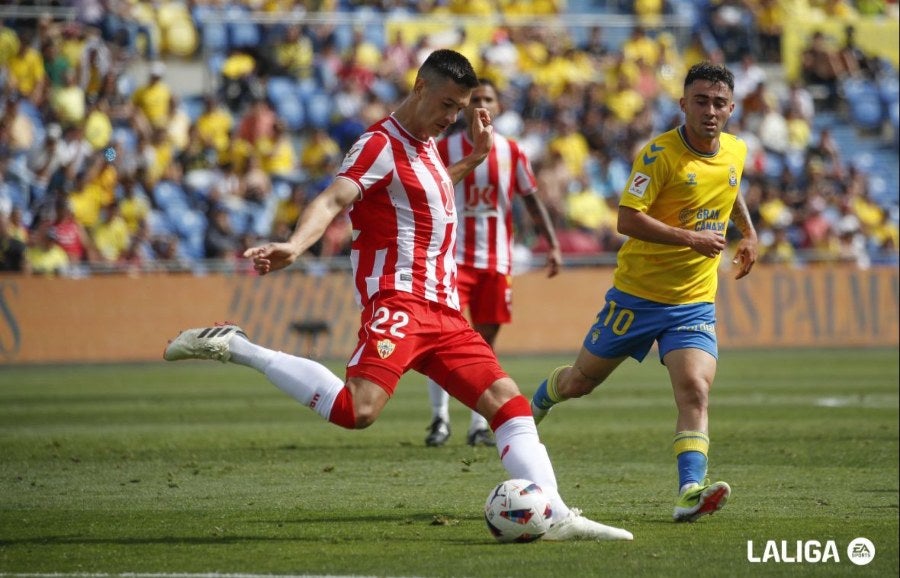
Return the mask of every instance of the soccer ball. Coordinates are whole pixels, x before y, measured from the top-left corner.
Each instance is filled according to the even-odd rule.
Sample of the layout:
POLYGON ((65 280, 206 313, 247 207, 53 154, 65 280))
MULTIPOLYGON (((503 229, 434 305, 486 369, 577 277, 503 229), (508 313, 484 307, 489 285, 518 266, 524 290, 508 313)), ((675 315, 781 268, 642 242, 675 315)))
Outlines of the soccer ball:
POLYGON ((522 479, 511 479, 500 483, 490 493, 486 502, 484 511, 487 527, 497 541, 504 543, 515 542, 523 543, 537 540, 546 533, 551 524, 551 508, 549 499, 537 484, 531 481, 522 479))

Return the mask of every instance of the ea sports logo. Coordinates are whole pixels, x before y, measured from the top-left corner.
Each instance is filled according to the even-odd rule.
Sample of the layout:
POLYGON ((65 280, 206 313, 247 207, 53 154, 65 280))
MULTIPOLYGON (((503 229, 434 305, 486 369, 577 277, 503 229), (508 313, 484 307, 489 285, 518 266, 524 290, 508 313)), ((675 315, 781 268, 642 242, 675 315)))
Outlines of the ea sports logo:
POLYGON ((853 540, 848 544, 847 553, 849 560, 854 564, 860 566, 869 564, 875 558, 875 546, 870 540, 861 537, 853 540))

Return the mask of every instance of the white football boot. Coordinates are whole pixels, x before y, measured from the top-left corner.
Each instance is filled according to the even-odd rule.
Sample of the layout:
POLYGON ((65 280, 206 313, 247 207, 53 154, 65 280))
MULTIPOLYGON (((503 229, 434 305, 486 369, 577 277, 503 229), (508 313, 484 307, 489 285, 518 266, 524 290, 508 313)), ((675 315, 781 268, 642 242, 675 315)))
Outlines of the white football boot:
POLYGON ((228 345, 232 338, 239 335, 246 339, 246 334, 238 325, 225 324, 211 327, 189 329, 182 332, 173 340, 168 343, 163 356, 166 361, 175 361, 189 359, 216 360, 224 363, 230 360, 231 356, 228 345))
POLYGON ((632 533, 626 530, 604 525, 593 521, 583 516, 580 510, 572 508, 565 519, 554 523, 544 535, 542 540, 551 541, 594 540, 599 541, 622 540, 632 541, 633 537, 632 533))

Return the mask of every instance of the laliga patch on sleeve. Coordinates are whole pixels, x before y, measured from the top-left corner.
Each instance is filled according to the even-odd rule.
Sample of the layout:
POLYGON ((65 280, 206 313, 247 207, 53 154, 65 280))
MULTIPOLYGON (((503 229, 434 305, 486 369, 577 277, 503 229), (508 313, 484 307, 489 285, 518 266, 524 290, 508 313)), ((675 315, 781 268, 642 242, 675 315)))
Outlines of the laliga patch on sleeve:
POLYGON ((636 172, 627 190, 627 192, 639 198, 643 197, 650 182, 650 177, 642 173, 636 172))
POLYGON ((355 163, 359 156, 362 150, 363 146, 361 142, 356 142, 344 157, 340 171, 341 172, 345 171, 351 167, 355 163))

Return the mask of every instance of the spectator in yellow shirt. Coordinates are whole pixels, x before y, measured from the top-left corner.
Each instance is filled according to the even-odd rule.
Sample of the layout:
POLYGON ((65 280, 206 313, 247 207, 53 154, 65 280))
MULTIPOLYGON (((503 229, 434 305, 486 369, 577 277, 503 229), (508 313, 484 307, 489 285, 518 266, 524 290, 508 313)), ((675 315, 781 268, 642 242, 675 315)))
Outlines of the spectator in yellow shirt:
POLYGON ((67 253, 57 244, 49 221, 41 221, 34 233, 33 242, 28 247, 25 254, 27 265, 32 274, 50 276, 67 274, 70 263, 67 253))
POLYGON ((149 201, 146 195, 138 189, 138 185, 133 175, 125 174, 120 181, 121 185, 122 197, 119 201, 119 211, 122 217, 126 222, 129 233, 133 235, 136 234, 147 217, 151 209, 149 201))
POLYGON ((586 139, 578 129, 577 121, 572 114, 564 112, 559 115, 558 124, 560 131, 558 135, 550 140, 547 147, 551 151, 558 152, 564 160, 570 174, 576 176, 583 175, 585 168, 585 164, 589 157, 589 147, 586 139))
POLYGON ((84 122, 86 113, 85 98, 85 93, 77 82, 77 75, 75 69, 68 69, 65 74, 65 86, 52 90, 50 101, 51 108, 54 112, 63 126, 81 126, 84 122))
POLYGON ((149 81, 135 91, 132 100, 153 128, 166 128, 170 114, 171 90, 163 80, 165 72, 165 65, 159 61, 155 61, 150 65, 149 81))
POLYGON ((287 28, 282 39, 274 45, 275 61, 280 73, 291 76, 298 79, 311 77, 313 73, 314 53, 313 43, 309 36, 305 35, 299 24, 291 24, 287 28))
POLYGON ((111 143, 113 131, 112 123, 109 116, 109 105, 106 99, 98 99, 91 107, 84 124, 84 137, 96 152, 105 148, 111 143))
POLYGON ((277 121, 274 126, 274 131, 272 137, 262 139, 257 145, 257 150, 262 161, 262 168, 271 176, 284 176, 294 171, 296 164, 296 154, 292 143, 282 121, 277 121))
POLYGON ((330 137, 325 129, 316 129, 304 148, 300 160, 302 168, 309 172, 311 177, 316 178, 323 176, 330 160, 340 156, 341 152, 338 144, 330 137))
POLYGON ((655 66, 659 59, 659 47, 656 41, 648 36, 643 26, 638 25, 634 27, 631 34, 621 47, 622 54, 626 60, 636 63, 639 59, 643 59, 647 63, 655 66))
POLYGON ((18 36, 14 30, 0 24, 0 66, 6 66, 10 58, 16 54, 19 50, 20 44, 18 36))
POLYGON ((230 143, 230 136, 234 122, 232 115, 225 107, 221 106, 216 96, 209 94, 204 97, 204 111, 196 120, 196 124, 200 137, 204 144, 211 145, 220 153, 228 150, 230 143))
POLYGON ((23 34, 17 52, 10 57, 6 65, 8 72, 8 83, 22 96, 39 105, 44 101, 44 90, 46 82, 46 75, 42 55, 30 45, 30 34, 23 34))
POLYGON ((116 262, 119 258, 128 248, 130 244, 130 235, 127 223, 121 214, 118 203, 114 202, 101 209, 99 221, 92 230, 92 237, 96 248, 102 259, 107 262, 116 262))

